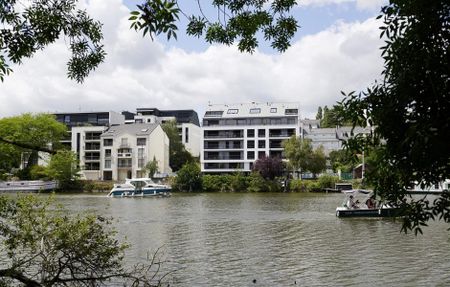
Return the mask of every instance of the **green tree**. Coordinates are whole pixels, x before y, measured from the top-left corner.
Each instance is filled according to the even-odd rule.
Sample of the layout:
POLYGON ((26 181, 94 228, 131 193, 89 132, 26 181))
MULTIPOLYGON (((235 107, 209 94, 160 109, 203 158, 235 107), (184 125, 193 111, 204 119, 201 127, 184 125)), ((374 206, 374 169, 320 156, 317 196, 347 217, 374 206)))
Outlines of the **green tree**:
POLYGON ((129 246, 116 240, 116 231, 111 228, 111 219, 104 218, 93 214, 82 214, 71 215, 67 210, 53 204, 52 197, 45 199, 34 196, 20 196, 14 199, 8 197, 0 196, 0 227, 2 264, 0 268, 0 286, 31 286, 35 287, 64 286, 109 286, 120 281, 129 286, 159 286, 160 282, 155 275, 159 263, 137 265, 131 268, 125 268, 123 260, 125 251, 129 246))
POLYGON ((173 188, 179 191, 185 191, 189 192, 202 190, 202 185, 201 172, 200 168, 198 164, 194 162, 187 162, 177 173, 174 183, 173 188))
POLYGON ((66 135, 67 131, 66 126, 58 122, 53 115, 45 114, 33 114, 28 113, 18 116, 4 118, 0 119, 0 168, 9 172, 13 167, 18 168, 22 159, 26 159, 28 163, 27 169, 37 162, 38 156, 38 151, 50 153, 55 153, 55 150, 61 147, 60 140, 66 135))
POLYGON ((104 60, 105 54, 101 43, 102 39, 101 24, 90 18, 85 11, 76 9, 77 0, 41 1, 37 0, 31 1, 30 5, 19 5, 16 0, 3 0, 0 6, 0 21, 2 28, 0 35, 0 81, 12 71, 8 63, 20 64, 24 58, 31 58, 36 51, 41 50, 61 37, 64 36, 72 54, 68 64, 68 77, 82 83, 84 78, 104 60))
POLYGON ((329 158, 333 171, 336 172, 340 169, 343 172, 351 172, 356 164, 357 162, 357 158, 349 151, 345 149, 341 149, 343 150, 335 150, 330 152, 329 154, 329 158))
POLYGON ((294 172, 300 171, 300 173, 308 169, 309 159, 310 154, 313 152, 311 143, 311 139, 301 139, 294 135, 287 140, 283 141, 283 145, 286 158, 289 160, 288 164, 294 172))
POLYGON ((78 174, 80 170, 78 167, 78 160, 76 155, 74 152, 67 150, 61 150, 54 154, 51 158, 50 162, 47 168, 47 172, 50 178, 54 179, 58 181, 58 188, 62 190, 72 189, 74 187, 79 176, 78 174))
POLYGON ((152 177, 153 179, 154 174, 158 172, 159 171, 158 162, 155 157, 154 157, 152 161, 147 162, 147 163, 144 168, 148 173, 151 179, 152 177))
POLYGON ((318 174, 326 169, 326 157, 322 146, 320 146, 320 147, 316 149, 310 154, 308 163, 307 168, 307 170, 314 174, 314 178, 318 174))
POLYGON ((373 134, 367 137, 356 137, 347 143, 348 148, 359 152, 369 146, 376 146, 376 165, 371 179, 378 195, 389 200, 391 204, 403 207, 407 214, 404 221, 403 231, 413 230, 417 235, 428 220, 438 218, 450 223, 450 196, 445 192, 431 204, 426 198, 406 200, 408 196, 407 189, 414 182, 430 185, 450 178, 449 122, 450 124, 449 85, 450 3, 444 0, 429 1, 423 0, 391 0, 381 11, 379 18, 383 18, 384 24, 381 28, 381 37, 385 39, 386 45, 381 48, 384 61, 383 79, 361 93, 352 92, 347 94, 341 104, 341 114, 355 125, 364 126, 370 125, 374 127, 373 134))
POLYGON ((319 105, 318 110, 316 116, 316 120, 322 120, 323 116, 322 106, 321 108, 319 105))
POLYGON ((162 128, 167 135, 169 139, 169 164, 171 168, 174 172, 178 171, 182 166, 189 162, 195 161, 190 153, 186 150, 180 138, 179 132, 175 121, 169 121, 162 124, 162 128))
POLYGON ((257 34, 263 35, 265 41, 270 41, 271 47, 279 51, 285 51, 290 45, 290 41, 298 28, 297 20, 288 14, 297 4, 295 0, 279 0, 271 1, 267 0, 249 1, 234 0, 230 1, 216 0, 211 3, 216 13, 211 18, 204 14, 204 7, 199 3, 199 15, 188 15, 178 7, 178 0, 148 0, 137 6, 138 10, 132 12, 129 19, 132 23, 131 27, 138 31, 142 31, 144 37, 147 33, 152 39, 161 33, 166 34, 168 39, 176 38, 177 24, 181 15, 187 18, 188 22, 186 34, 203 38, 209 43, 217 43, 231 45, 237 41, 239 51, 254 52, 259 44, 257 34))

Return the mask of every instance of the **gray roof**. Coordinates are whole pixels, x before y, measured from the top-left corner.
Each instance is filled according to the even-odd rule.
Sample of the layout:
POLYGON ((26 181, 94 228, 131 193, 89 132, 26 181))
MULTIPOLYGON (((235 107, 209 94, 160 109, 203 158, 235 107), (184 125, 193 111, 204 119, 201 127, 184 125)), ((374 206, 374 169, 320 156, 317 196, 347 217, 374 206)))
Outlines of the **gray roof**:
POLYGON ((132 135, 143 136, 150 135, 156 128, 160 124, 142 123, 136 123, 132 124, 113 125, 106 130, 101 136, 104 137, 113 136, 111 137, 119 136, 119 135, 127 133, 132 135))

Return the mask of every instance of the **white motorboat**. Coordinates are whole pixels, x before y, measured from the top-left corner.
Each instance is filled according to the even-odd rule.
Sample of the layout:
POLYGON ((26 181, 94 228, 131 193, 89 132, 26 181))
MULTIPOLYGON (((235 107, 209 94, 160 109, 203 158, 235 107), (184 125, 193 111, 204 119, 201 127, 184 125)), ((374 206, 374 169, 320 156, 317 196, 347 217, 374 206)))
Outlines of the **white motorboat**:
POLYGON ((153 182, 151 178, 134 178, 132 179, 126 179, 125 183, 121 184, 115 184, 113 188, 108 195, 108 197, 165 197, 170 196, 171 187, 167 185, 157 184, 153 182))

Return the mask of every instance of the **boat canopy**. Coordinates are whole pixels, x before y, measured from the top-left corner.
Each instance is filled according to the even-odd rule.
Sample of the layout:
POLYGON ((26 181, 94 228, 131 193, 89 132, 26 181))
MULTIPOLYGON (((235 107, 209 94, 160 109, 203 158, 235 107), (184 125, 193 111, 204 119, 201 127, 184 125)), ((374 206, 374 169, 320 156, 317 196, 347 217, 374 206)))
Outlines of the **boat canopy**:
POLYGON ((351 190, 342 190, 341 192, 347 195, 366 194, 365 195, 369 194, 373 192, 372 190, 357 189, 353 189, 351 190))

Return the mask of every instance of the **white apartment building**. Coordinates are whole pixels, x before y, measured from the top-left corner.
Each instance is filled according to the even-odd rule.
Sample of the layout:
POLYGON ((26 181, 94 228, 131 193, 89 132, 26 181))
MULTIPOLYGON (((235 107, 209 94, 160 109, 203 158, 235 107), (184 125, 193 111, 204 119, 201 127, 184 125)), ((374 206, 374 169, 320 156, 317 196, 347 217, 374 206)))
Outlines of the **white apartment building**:
POLYGON ((144 170, 146 163, 155 159, 157 160, 160 173, 170 173, 169 160, 169 139, 159 124, 140 123, 138 124, 114 125, 110 127, 101 134, 100 155, 100 168, 102 172, 102 180, 123 180, 127 178, 138 177, 147 177, 148 175, 144 170))
POLYGON ((295 103, 253 103, 245 104, 236 104, 209 105, 204 116, 202 129, 201 150, 201 172, 211 173, 241 171, 247 172, 251 171, 254 161, 264 156, 279 157, 284 158, 282 141, 293 135, 299 136, 299 105, 295 103))

